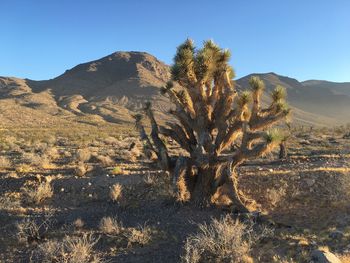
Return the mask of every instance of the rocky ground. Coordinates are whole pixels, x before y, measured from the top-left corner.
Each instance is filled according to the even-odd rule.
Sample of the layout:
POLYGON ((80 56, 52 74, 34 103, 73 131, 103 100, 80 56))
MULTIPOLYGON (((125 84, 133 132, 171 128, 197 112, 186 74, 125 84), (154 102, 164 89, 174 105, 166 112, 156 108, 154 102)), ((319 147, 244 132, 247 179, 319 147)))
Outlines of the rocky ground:
MULTIPOLYGON (((77 132, 73 139, 57 132, 40 136, 34 133, 4 133, 2 137, 0 167, 0 262, 58 262, 62 262, 63 255, 71 255, 77 247, 86 254, 86 262, 175 262, 186 261, 185 241, 188 237, 198 232, 200 224, 212 222, 213 218, 221 218, 227 214, 234 219, 238 219, 247 224, 253 224, 253 230, 259 232, 262 225, 269 233, 251 243, 248 253, 250 258, 241 262, 310 262, 315 250, 330 251, 344 262, 349 262, 350 254, 350 141, 345 131, 295 130, 289 142, 289 156, 287 160, 278 161, 275 152, 261 159, 246 163, 239 168, 241 190, 247 197, 247 202, 263 216, 250 219, 214 208, 201 210, 174 201, 170 175, 162 172, 152 163, 143 158, 140 143, 132 133, 108 130, 89 137, 77 132), (129 145, 136 141, 136 147, 129 152, 129 145), (60 254, 58 247, 66 252, 60 254), (53 257, 48 256, 49 250, 53 257)), ((72 257, 69 262, 75 262, 72 257)))

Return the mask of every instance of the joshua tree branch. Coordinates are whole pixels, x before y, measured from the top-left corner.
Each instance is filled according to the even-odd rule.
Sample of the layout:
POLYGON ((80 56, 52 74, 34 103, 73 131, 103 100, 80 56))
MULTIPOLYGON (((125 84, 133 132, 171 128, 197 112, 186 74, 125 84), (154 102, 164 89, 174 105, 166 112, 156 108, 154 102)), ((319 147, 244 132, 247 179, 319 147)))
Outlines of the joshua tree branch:
POLYGON ((250 121, 250 129, 254 131, 255 130, 259 130, 267 128, 280 121, 284 120, 289 113, 290 112, 288 112, 283 111, 276 114, 270 114, 266 116, 259 116, 255 119, 250 121))
POLYGON ((151 137, 154 144, 157 150, 157 155, 163 169, 168 170, 169 170, 170 166, 170 161, 167 148, 163 142, 159 137, 159 130, 158 125, 154 117, 153 111, 152 111, 150 103, 147 103, 145 109, 146 114, 150 120, 152 129, 151 132, 151 137))

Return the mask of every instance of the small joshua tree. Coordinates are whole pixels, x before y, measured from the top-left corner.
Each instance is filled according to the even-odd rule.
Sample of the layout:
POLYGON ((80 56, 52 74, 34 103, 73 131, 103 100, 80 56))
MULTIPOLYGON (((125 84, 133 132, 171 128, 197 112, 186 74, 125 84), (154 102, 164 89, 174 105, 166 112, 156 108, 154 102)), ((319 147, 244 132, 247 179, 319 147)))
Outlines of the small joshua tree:
POLYGON ((178 191, 179 198, 183 201, 191 201, 201 206, 206 206, 211 203, 213 195, 227 189, 225 194, 231 199, 233 205, 240 211, 248 211, 245 204, 245 198, 238 190, 238 175, 235 168, 245 160, 259 157, 270 151, 274 146, 278 146, 282 138, 276 129, 268 131, 266 129, 285 119, 290 112, 285 101, 286 93, 283 87, 277 86, 271 94, 272 100, 271 104, 266 108, 261 108, 261 96, 264 89, 264 84, 258 77, 252 77, 250 81, 251 91, 246 91, 239 93, 235 90, 233 80, 234 72, 229 64, 230 54, 228 50, 223 50, 211 41, 206 41, 202 49, 196 49, 191 40, 187 40, 178 47, 171 70, 172 78, 161 91, 176 107, 168 112, 174 117, 172 122, 166 122, 166 126, 160 126, 156 121, 150 103, 146 103, 144 110, 151 124, 151 138, 146 134, 142 121, 142 115, 135 115, 136 126, 144 145, 145 154, 149 156, 156 154, 161 168, 171 173, 178 191), (172 138, 187 153, 182 156, 169 156, 168 149, 162 140, 161 136, 172 138), (232 145, 236 145, 233 151, 229 151, 232 145))
POLYGON ((282 160, 286 160, 288 156, 288 149, 287 144, 290 139, 291 135, 291 127, 289 122, 286 122, 287 128, 288 126, 289 134, 284 134, 280 142, 279 147, 279 159, 282 160))

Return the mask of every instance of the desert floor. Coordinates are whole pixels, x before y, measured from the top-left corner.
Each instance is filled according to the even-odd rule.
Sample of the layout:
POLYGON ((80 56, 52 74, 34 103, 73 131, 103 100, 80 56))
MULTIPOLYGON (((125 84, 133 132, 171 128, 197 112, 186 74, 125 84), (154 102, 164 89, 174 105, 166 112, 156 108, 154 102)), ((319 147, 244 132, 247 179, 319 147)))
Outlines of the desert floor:
MULTIPOLYGON (((239 168, 240 180, 240 189, 248 198, 247 202, 267 218, 262 223, 219 208, 197 209, 190 205, 176 203, 171 183, 171 176, 159 170, 156 165, 143 157, 141 144, 132 128, 120 128, 116 125, 95 129, 68 128, 64 129, 29 129, 8 128, 1 131, 0 158, 0 262, 62 262, 64 257, 68 262, 74 262, 72 253, 80 251, 76 258, 83 257, 86 262, 177 262, 186 261, 185 243, 187 238, 198 233, 200 224, 210 224, 212 220, 229 216, 251 226, 261 237, 251 243, 248 252, 251 262, 310 262, 310 254, 314 249, 322 247, 331 251, 346 262, 350 249, 350 139, 348 129, 294 129, 288 142, 289 158, 280 162, 276 151, 263 158, 246 163, 239 168), (132 150, 128 149, 133 142, 137 144, 132 150), (265 234, 261 234, 262 229, 268 229, 265 234)), ((173 144, 173 152, 178 151, 173 144)))

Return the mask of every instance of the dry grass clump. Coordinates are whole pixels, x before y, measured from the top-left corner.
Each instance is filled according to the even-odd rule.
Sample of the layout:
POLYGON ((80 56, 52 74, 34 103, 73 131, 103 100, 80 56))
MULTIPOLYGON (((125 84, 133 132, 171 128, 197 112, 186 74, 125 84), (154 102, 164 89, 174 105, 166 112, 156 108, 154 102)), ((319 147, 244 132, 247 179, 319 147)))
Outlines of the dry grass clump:
POLYGON ((119 140, 117 138, 113 137, 108 137, 104 139, 104 143, 108 145, 110 145, 119 144, 119 140))
POLYGON ((43 156, 42 159, 41 163, 39 167, 43 169, 51 169, 55 168, 55 165, 51 163, 50 159, 47 156, 43 156))
POLYGON ((26 242, 30 243, 35 241, 39 241, 43 239, 51 227, 52 225, 52 219, 51 215, 45 215, 44 219, 43 219, 39 222, 33 219, 25 219, 20 222, 19 221, 16 225, 18 232, 17 231, 17 236, 20 242, 26 242))
POLYGON ((106 167, 113 166, 114 162, 109 156, 106 156, 100 155, 95 158, 102 164, 102 166, 106 167))
POLYGON ((184 248, 185 252, 182 258, 182 262, 190 263, 203 262, 227 262, 232 263, 245 262, 253 262, 249 255, 252 243, 251 233, 252 229, 248 226, 227 216, 220 220, 214 219, 212 221, 209 225, 205 223, 199 225, 199 233, 189 236, 186 241, 184 248))
POLYGON ((11 161, 6 157, 4 156, 0 156, 0 169, 7 168, 11 167, 12 165, 11 161))
POLYGON ((289 258, 282 258, 281 256, 277 255, 273 256, 273 259, 272 259, 274 263, 296 263, 293 259, 289 258))
POLYGON ((59 158, 60 156, 60 154, 58 150, 56 149, 58 148, 52 147, 48 147, 45 152, 45 154, 49 159, 54 160, 59 158))
POLYGON ((28 173, 32 171, 33 169, 33 167, 28 164, 21 164, 16 167, 16 172, 19 173, 28 173))
POLYGON ((286 189, 282 187, 278 188, 274 188, 270 189, 267 190, 267 197, 269 201, 272 206, 276 206, 279 202, 281 202, 283 198, 286 194, 286 189))
POLYGON ((42 157, 32 152, 25 152, 22 157, 23 161, 25 164, 29 164, 35 166, 40 166, 42 161, 42 157))
POLYGON ((150 172, 148 172, 143 178, 144 183, 149 186, 151 186, 155 184, 156 183, 156 179, 155 176, 150 174, 150 172))
POLYGON ((47 181, 40 183, 37 187, 27 188, 25 190, 26 203, 32 204, 30 203, 39 204, 45 200, 52 197, 53 195, 53 190, 51 186, 50 182, 47 181))
POLYGON ((16 197, 12 194, 14 193, 9 193, 11 194, 5 194, 4 196, 0 196, 0 209, 3 210, 15 210, 21 208, 21 204, 19 198, 14 198, 16 197))
POLYGON ((137 228, 132 228, 128 229, 127 233, 125 234, 128 240, 128 246, 130 246, 135 243, 140 245, 143 246, 147 244, 151 241, 152 237, 152 229, 148 226, 146 224, 144 225, 142 227, 142 225, 137 228))
POLYGON ((77 218, 73 223, 73 226, 78 229, 79 229, 83 228, 85 224, 83 220, 81 218, 77 218))
POLYGON ((33 168, 34 167, 46 169, 49 169, 54 168, 54 167, 51 162, 49 157, 45 154, 39 155, 32 152, 27 152, 23 154, 22 158, 24 163, 23 165, 28 165, 33 168))
POLYGON ((100 222, 99 227, 100 231, 104 233, 104 234, 115 235, 120 234, 123 229, 122 224, 118 222, 116 218, 108 217, 103 217, 100 222))
POLYGON ((81 177, 85 175, 87 171, 86 165, 85 164, 81 162, 82 163, 79 163, 75 169, 75 175, 79 177, 81 177))
POLYGON ((119 155, 120 157, 121 158, 127 161, 132 162, 136 162, 137 160, 141 155, 141 151, 136 147, 134 147, 130 150, 122 150, 119 155))
POLYGON ((42 142, 36 142, 38 143, 34 143, 33 147, 36 152, 44 153, 48 148, 49 148, 48 143, 42 142))
POLYGON ((52 145, 56 143, 57 141, 56 136, 52 135, 47 135, 49 136, 45 136, 43 139, 43 142, 47 143, 48 145, 52 145))
POLYGON ((120 200, 122 196, 122 185, 121 185, 118 183, 117 183, 113 185, 112 186, 110 190, 109 195, 112 201, 116 202, 120 200))
POLYGON ((76 157, 79 163, 80 162, 84 162, 82 163, 89 161, 91 157, 91 153, 89 149, 87 148, 83 148, 85 149, 79 149, 76 153, 76 157))
POLYGON ((47 263, 52 262, 77 263, 99 263, 103 262, 103 260, 99 253, 96 253, 93 248, 97 242, 98 242, 99 238, 95 238, 90 234, 85 234, 81 237, 73 237, 67 236, 61 241, 48 241, 38 246, 38 250, 34 251, 32 258, 36 260, 35 262, 43 262, 47 263))

